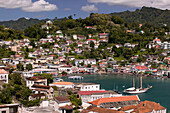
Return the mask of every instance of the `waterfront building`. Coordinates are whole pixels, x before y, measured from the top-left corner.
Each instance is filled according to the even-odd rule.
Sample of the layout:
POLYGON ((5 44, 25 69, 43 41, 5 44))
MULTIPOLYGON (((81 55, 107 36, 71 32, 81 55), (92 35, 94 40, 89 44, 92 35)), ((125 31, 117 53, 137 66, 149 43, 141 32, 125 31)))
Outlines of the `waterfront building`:
POLYGON ((119 111, 111 109, 102 108, 98 107, 90 106, 86 109, 84 109, 80 112, 83 113, 126 113, 122 111, 119 111))
POLYGON ((118 110, 123 111, 127 113, 166 113, 166 108, 162 106, 158 103, 150 101, 146 101, 142 102, 135 106, 136 105, 127 106, 123 107, 120 109, 118 110))
POLYGON ((76 88, 77 88, 81 91, 99 91, 100 89, 100 84, 90 83, 77 83, 75 84, 76 88))
POLYGON ((98 91, 78 91, 78 93, 82 100, 82 102, 90 102, 101 98, 112 97, 118 97, 123 95, 113 91, 100 90, 98 91))
POLYGON ((131 68, 132 73, 134 71, 138 73, 141 72, 145 72, 149 70, 149 68, 145 66, 142 66, 136 65, 131 68))
POLYGON ((131 105, 135 105, 139 104, 140 100, 137 95, 134 95, 130 96, 126 96, 114 97, 102 98, 95 100, 91 102, 89 102, 92 106, 104 108, 107 108, 117 110, 121 108, 122 107, 131 105))

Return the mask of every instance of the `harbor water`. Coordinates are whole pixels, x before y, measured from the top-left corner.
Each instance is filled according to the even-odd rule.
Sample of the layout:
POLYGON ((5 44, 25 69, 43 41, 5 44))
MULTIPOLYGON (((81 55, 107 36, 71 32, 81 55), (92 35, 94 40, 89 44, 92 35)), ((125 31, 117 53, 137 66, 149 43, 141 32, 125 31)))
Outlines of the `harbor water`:
MULTIPOLYGON (((150 85, 153 87, 150 89, 145 93, 139 94, 138 95, 141 101, 147 100, 150 101, 154 101, 161 104, 163 106, 170 112, 170 79, 168 80, 156 79, 148 77, 143 77, 143 87, 148 87, 146 86, 150 85)), ((85 82, 96 83, 100 84, 101 88, 101 89, 112 90, 116 90, 120 92, 121 92, 125 89, 132 87, 132 81, 133 77, 129 75, 121 74, 113 74, 109 75, 86 75, 82 76, 85 78, 82 80, 70 80, 66 77, 64 77, 65 82, 66 81, 77 82, 85 82)), ((139 87, 140 83, 139 81, 139 77, 137 76, 136 75, 135 80, 136 87, 139 87)))

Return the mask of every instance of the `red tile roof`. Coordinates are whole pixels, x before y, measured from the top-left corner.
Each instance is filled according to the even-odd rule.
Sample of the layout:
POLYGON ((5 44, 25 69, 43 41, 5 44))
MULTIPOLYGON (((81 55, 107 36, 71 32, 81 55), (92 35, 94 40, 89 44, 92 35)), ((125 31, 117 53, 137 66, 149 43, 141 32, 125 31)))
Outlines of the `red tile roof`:
POLYGON ((81 95, 91 95, 95 93, 107 93, 107 91, 103 90, 101 91, 79 91, 77 92, 81 95))
POLYGON ((31 94, 30 96, 34 98, 36 97, 47 96, 43 93, 39 93, 37 94, 31 94))
POLYGON ((155 102, 149 101, 145 101, 143 102, 142 102, 135 107, 137 108, 133 109, 135 110, 131 112, 136 113, 146 113, 154 111, 153 110, 157 111, 161 110, 165 110, 167 108, 165 108, 159 104, 155 102))
POLYGON ((96 40, 94 39, 87 39, 88 41, 92 40, 96 40))
POLYGON ((42 79, 46 79, 44 77, 40 76, 34 76, 30 78, 27 78, 27 80, 31 80, 34 81, 42 79))
POLYGON ((69 105, 64 106, 60 107, 60 109, 71 110, 73 109, 73 107, 69 105))
POLYGON ((0 74, 8 74, 8 72, 3 69, 0 69, 0 74))
POLYGON ((66 102, 71 101, 65 96, 58 96, 60 97, 55 97, 56 100, 60 102, 63 102, 68 101, 66 102))
POLYGON ((89 106, 89 107, 81 112, 82 113, 88 113, 92 111, 92 112, 99 113, 125 113, 122 111, 118 111, 110 109, 103 108, 91 106, 89 106))
POLYGON ((149 68, 145 66, 135 66, 136 69, 141 70, 147 70, 149 68))
POLYGON ((154 41, 160 41, 160 39, 154 39, 154 41))
POLYGON ((55 82, 52 84, 59 85, 74 85, 74 83, 72 82, 66 82, 60 81, 62 82, 55 82))
POLYGON ((31 87, 37 88, 50 89, 52 87, 50 86, 43 85, 35 84, 31 87))
POLYGON ((95 100, 91 102, 88 102, 94 105, 98 105, 97 106, 103 103, 116 102, 127 101, 131 101, 135 100, 140 101, 137 95, 134 95, 130 96, 124 96, 116 97, 102 98, 95 100))

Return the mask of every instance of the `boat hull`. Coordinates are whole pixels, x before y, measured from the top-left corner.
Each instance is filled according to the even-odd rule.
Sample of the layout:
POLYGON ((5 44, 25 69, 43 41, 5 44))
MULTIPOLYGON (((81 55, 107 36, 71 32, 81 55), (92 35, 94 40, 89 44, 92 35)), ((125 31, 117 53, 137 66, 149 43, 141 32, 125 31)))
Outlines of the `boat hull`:
POLYGON ((147 92, 149 88, 144 88, 146 89, 138 89, 131 91, 124 90, 123 93, 132 94, 138 94, 147 92))

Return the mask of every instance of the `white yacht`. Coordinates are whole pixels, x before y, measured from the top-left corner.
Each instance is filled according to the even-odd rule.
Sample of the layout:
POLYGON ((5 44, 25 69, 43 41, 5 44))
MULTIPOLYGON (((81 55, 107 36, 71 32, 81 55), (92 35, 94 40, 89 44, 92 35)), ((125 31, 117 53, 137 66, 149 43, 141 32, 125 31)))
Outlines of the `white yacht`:
POLYGON ((142 75, 140 78, 140 88, 135 88, 135 81, 133 76, 133 87, 123 90, 123 93, 134 94, 138 94, 146 92, 151 88, 152 88, 152 86, 146 87, 148 88, 143 88, 142 85, 142 75))

